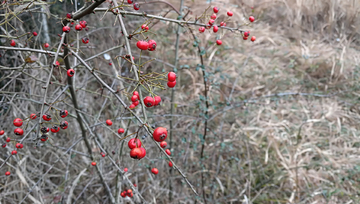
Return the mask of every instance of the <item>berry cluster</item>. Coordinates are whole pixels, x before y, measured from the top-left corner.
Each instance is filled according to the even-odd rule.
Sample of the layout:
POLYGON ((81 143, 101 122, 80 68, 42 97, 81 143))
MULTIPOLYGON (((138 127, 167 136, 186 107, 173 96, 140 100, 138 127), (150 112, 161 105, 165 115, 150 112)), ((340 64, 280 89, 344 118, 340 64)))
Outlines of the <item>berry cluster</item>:
POLYGON ((133 193, 131 189, 129 189, 124 191, 120 194, 122 197, 126 197, 127 196, 131 198, 132 196, 133 198, 133 193))
POLYGON ((167 85, 170 89, 171 88, 175 87, 176 83, 176 74, 173 72, 169 72, 168 75, 168 80, 167 85))
MULTIPOLYGON (((138 44, 136 44, 139 49, 144 50, 154 51, 156 48, 157 44, 155 40, 150 40, 146 41, 148 42, 141 40, 136 43, 138 44)), ((146 27, 148 28, 147 25, 146 27)))

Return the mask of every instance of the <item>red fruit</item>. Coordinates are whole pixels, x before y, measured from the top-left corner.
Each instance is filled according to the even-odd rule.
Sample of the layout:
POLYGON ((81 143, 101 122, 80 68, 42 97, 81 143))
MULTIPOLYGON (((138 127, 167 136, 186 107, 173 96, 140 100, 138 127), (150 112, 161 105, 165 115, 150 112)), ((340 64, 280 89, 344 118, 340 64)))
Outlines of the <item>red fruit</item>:
POLYGON ((133 6, 133 7, 135 10, 139 10, 140 9, 140 5, 138 3, 134 3, 133 6))
POLYGON ((39 35, 37 33, 37 32, 34 31, 32 34, 35 36, 39 35))
POLYGON ((96 166, 96 162, 91 162, 92 167, 93 166, 96 166))
POLYGON ((119 128, 118 130, 118 134, 120 134, 124 133, 124 129, 123 128, 119 128))
POLYGON ((109 65, 111 66, 112 64, 110 61, 109 65))
POLYGON ((14 131, 15 134, 19 136, 23 135, 24 131, 20 128, 16 128, 14 131))
POLYGON ((250 22, 254 22, 255 18, 252 16, 250 16, 249 19, 250 22))
POLYGON ((75 30, 80 31, 81 31, 83 27, 79 24, 78 24, 75 26, 75 30))
POLYGON ((14 40, 11 40, 10 43, 10 45, 14 47, 16 44, 14 40))
POLYGON ((176 73, 172 72, 169 72, 168 75, 168 81, 172 82, 176 81, 176 73))
POLYGON ((215 20, 211 19, 210 19, 208 23, 211 25, 213 25, 215 22, 215 20))
POLYGON ((44 135, 41 136, 40 139, 42 142, 46 142, 48 138, 48 136, 44 134, 44 135))
POLYGON ((226 26, 226 23, 225 22, 221 22, 220 25, 221 26, 226 26))
POLYGON ((47 114, 44 114, 42 118, 46 121, 50 121, 51 119, 51 115, 47 114))
POLYGON ((61 121, 60 126, 61 129, 67 129, 68 127, 68 122, 66 121, 61 121))
POLYGON ((60 131, 60 128, 56 125, 55 125, 51 128, 51 132, 56 133, 60 131))
POLYGON ((219 9, 218 7, 214 7, 213 9, 214 13, 218 13, 219 9))
POLYGON ((72 18, 72 14, 70 13, 68 13, 66 14, 67 18, 71 19, 72 18))
POLYGON ((149 27, 145 24, 144 23, 141 27, 141 29, 145 30, 143 29, 148 30, 149 30, 149 27))
POLYGON ((170 168, 171 167, 173 166, 173 165, 171 161, 170 160, 168 164, 170 168))
POLYGON ((244 36, 247 37, 250 35, 250 31, 246 31, 245 33, 244 31, 244 36))
POLYGON ((88 23, 84 20, 85 21, 80 21, 79 24, 83 27, 81 28, 86 28, 87 24, 88 23))
POLYGON ((168 80, 167 85, 169 88, 173 88, 176 84, 176 81, 170 82, 172 81, 169 81, 168 80))
POLYGON ((16 149, 15 151, 14 149, 11 153, 12 155, 16 155, 17 153, 16 149))
POLYGON ((251 40, 253 43, 256 39, 256 37, 254 36, 253 37, 252 35, 251 40))
POLYGON ((167 132, 166 128, 162 127, 159 127, 155 129, 153 133, 153 137, 155 141, 160 142, 161 142, 165 140, 167 136, 167 132))
POLYGON ((68 115, 68 111, 66 110, 60 110, 60 114, 59 112, 60 117, 64 118, 68 115))
POLYGON ((160 143, 160 145, 163 149, 164 148, 167 146, 167 142, 163 141, 160 143))
POLYGON ((101 156, 104 157, 106 156, 105 153, 101 153, 101 156))
POLYGON ((132 4, 133 2, 133 0, 127 0, 128 4, 132 4))
POLYGON ((69 33, 70 31, 70 27, 68 26, 64 26, 62 29, 63 32, 69 33))
POLYGON ((56 66, 59 66, 61 64, 57 61, 55 62, 56 66))
POLYGON ((229 11, 227 13, 228 16, 233 16, 233 12, 229 11))
MULTIPOLYGON (((124 197, 126 197, 126 195, 125 191, 123 192, 121 192, 121 196, 124 197)), ((131 0, 127 0, 129 1, 131 0)))
POLYGON ((152 173, 156 175, 157 173, 158 175, 158 169, 157 168, 153 168, 151 171, 152 173))
POLYGON ((149 47, 149 43, 145 41, 138 41, 137 44, 136 44, 139 49, 143 50, 147 50, 149 47))
POLYGON ((44 45, 44 48, 48 48, 49 46, 48 42, 47 44, 46 42, 44 45))
POLYGON ((146 150, 142 147, 140 147, 140 148, 142 152, 139 159, 141 159, 145 157, 146 155, 146 150))
POLYGON ((128 172, 128 168, 124 168, 124 172, 128 172))
POLYGON ((22 148, 22 144, 18 143, 14 146, 17 148, 22 148))
POLYGON ((33 113, 33 114, 30 115, 30 119, 36 119, 37 117, 37 115, 33 113))
POLYGON ((1 130, 0 133, 0 135, 3 135, 5 133, 4 130, 1 130))
POLYGON ((249 38, 244 36, 243 39, 243 40, 247 40, 249 38))
POLYGON ((171 153, 169 149, 166 149, 165 152, 169 155, 171 155, 171 153))
POLYGON ((7 144, 5 143, 1 145, 3 146, 1 147, 5 148, 7 144))
POLYGON ((106 124, 109 126, 111 126, 113 124, 111 120, 107 119, 109 120, 106 120, 106 124))
POLYGON ((132 193, 128 195, 130 198, 133 197, 133 193, 132 193))
POLYGON ((149 40, 148 43, 149 47, 148 50, 150 51, 154 51, 155 50, 157 45, 155 40, 149 40))
POLYGON ((89 42, 89 38, 85 37, 83 39, 82 37, 82 41, 84 44, 88 44, 89 42))
POLYGON ((138 187, 136 186, 138 185, 134 184, 133 183, 134 187, 138 187))
POLYGON ((6 140, 6 142, 10 142, 12 140, 8 137, 6 140))
POLYGON ((200 33, 203 33, 205 31, 205 27, 200 27, 199 30, 200 33))
POLYGON ((213 28, 213 32, 216 33, 218 30, 218 26, 215 25, 213 28))
POLYGON ((137 95, 133 95, 131 98, 132 103, 133 102, 137 101, 139 97, 137 95))
POLYGON ((18 118, 16 118, 16 120, 15 118, 13 122, 14 126, 18 127, 22 126, 23 122, 22 119, 18 118))
POLYGON ((141 141, 138 139, 135 140, 135 138, 131 138, 133 139, 130 139, 128 143, 128 147, 131 149, 133 149, 137 147, 139 147, 137 148, 141 147, 141 141))
POLYGON ((131 109, 133 109, 137 106, 133 104, 132 104, 128 107, 131 109))
POLYGON ((152 107, 155 103, 154 97, 153 99, 151 96, 148 96, 144 98, 144 103, 146 107, 152 107))
POLYGON ((23 144, 20 144, 20 149, 24 148, 23 147, 23 144))
POLYGON ((139 96, 139 94, 136 90, 135 92, 134 90, 133 95, 135 95, 139 96))
POLYGON ((131 148, 130 155, 131 157, 135 159, 141 159, 142 154, 143 154, 141 149, 139 148, 133 148, 132 150, 131 148))
POLYGON ((135 107, 136 106, 139 104, 139 101, 136 101, 132 103, 135 107))
POLYGON ((220 40, 216 40, 217 45, 222 45, 222 41, 220 40))
POLYGON ((47 127, 43 127, 40 129, 42 133, 46 133, 49 132, 50 129, 47 127))
POLYGON ((9 176, 11 173, 8 171, 6 171, 5 174, 7 176, 9 176))
POLYGON ((67 71, 67 75, 70 77, 74 76, 75 71, 72 69, 68 69, 67 71))
POLYGON ((218 17, 217 16, 215 13, 211 15, 210 18, 214 20, 218 17))
POLYGON ((155 99, 155 103, 154 106, 160 105, 161 99, 161 97, 159 96, 155 96, 154 99, 155 99))

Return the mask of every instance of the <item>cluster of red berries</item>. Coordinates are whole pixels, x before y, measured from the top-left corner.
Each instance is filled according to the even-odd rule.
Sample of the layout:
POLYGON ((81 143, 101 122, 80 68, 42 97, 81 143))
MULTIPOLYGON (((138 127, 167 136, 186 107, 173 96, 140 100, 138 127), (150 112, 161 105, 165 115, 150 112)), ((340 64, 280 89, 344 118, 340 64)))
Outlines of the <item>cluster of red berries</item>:
POLYGON ((134 91, 132 96, 131 99, 132 103, 129 107, 130 109, 134 109, 138 104, 139 106, 139 103, 140 97, 138 92, 136 91, 134 91))
POLYGON ((168 75, 168 80, 167 85, 169 88, 173 88, 176 84, 176 74, 173 72, 169 72, 168 75))
MULTIPOLYGON (((79 24, 75 25, 75 30, 77 31, 81 31, 83 29, 87 29, 87 23, 84 19, 83 21, 80 21, 79 24)), ((69 25, 68 27, 67 25, 62 28, 63 33, 64 32, 69 33, 71 29, 69 25)), ((84 37, 83 36, 82 41, 84 44, 88 44, 89 43, 89 39, 88 37, 84 37)), ((72 16, 69 12, 67 15, 67 18, 71 19, 72 17, 72 16)), ((71 24, 72 26, 74 22, 71 22, 71 24)))
MULTIPOLYGON (((59 125, 54 124, 51 128, 43 126, 40 130, 43 134, 40 138, 41 141, 44 142, 48 140, 48 135, 45 133, 48 133, 50 130, 52 133, 56 133, 60 131, 60 129, 62 129, 64 130, 68 128, 68 122, 66 121, 61 121, 59 125)), ((68 111, 66 110, 60 110, 59 114, 61 118, 65 118, 68 114, 68 111)), ((45 114, 41 117, 46 121, 50 121, 52 118, 50 114, 45 114)))
POLYGON ((120 194, 122 197, 126 197, 127 196, 131 198, 132 196, 133 198, 133 193, 131 189, 129 189, 124 191, 120 194))
POLYGON ((139 10, 140 9, 140 5, 137 3, 133 3, 133 0, 127 0, 128 4, 133 4, 134 11, 135 10, 139 10))
POLYGON ((144 50, 154 51, 156 48, 157 44, 155 40, 150 40, 146 41, 148 42, 144 41, 141 40, 136 43, 138 44, 136 44, 139 49, 144 50))
POLYGON ((130 150, 130 157, 134 159, 141 159, 145 157, 146 156, 146 152, 145 148, 141 147, 141 143, 142 144, 140 140, 136 138, 129 139, 128 146, 130 150))
POLYGON ((161 99, 161 97, 159 96, 152 97, 150 96, 146 96, 143 101, 146 107, 150 107, 160 105, 161 99))

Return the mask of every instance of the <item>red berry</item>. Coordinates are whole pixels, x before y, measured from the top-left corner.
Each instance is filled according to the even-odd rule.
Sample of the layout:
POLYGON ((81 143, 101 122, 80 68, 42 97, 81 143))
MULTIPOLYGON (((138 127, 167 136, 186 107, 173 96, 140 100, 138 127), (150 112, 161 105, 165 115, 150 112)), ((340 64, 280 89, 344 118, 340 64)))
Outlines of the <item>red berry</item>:
POLYGON ((255 18, 252 16, 250 16, 249 19, 250 22, 254 22, 255 18))
POLYGON ((120 134, 124 133, 124 129, 123 128, 119 128, 118 130, 118 134, 120 134))
POLYGON ((168 164, 170 168, 171 167, 173 166, 173 165, 171 161, 170 160, 168 164))
POLYGON ((8 171, 6 171, 5 174, 7 176, 9 176, 11 173, 8 171))
POLYGON ((72 69, 68 69, 67 71, 67 75, 70 77, 74 76, 75 71, 72 69))
POLYGON ((101 156, 104 157, 106 156, 105 153, 101 153, 101 156))
POLYGON ((143 50, 147 50, 149 47, 149 43, 145 41, 138 41, 137 44, 136 44, 139 49, 143 50))
POLYGON ((159 127, 155 129, 153 133, 153 137, 155 141, 160 142, 161 142, 165 140, 167 136, 167 132, 166 128, 162 127, 159 127))
POLYGON ((67 129, 68 127, 68 122, 66 121, 61 121, 60 124, 60 128, 63 129, 67 129))
POLYGON ((128 172, 128 168, 124 168, 124 172, 128 172))
POLYGON ((7 144, 5 143, 1 145, 3 146, 1 147, 5 148, 7 144))
MULTIPOLYGON (((125 191, 123 192, 121 192, 121 196, 124 197, 126 197, 126 195, 125 191)), ((127 0, 129 1, 131 0, 127 0)))
POLYGON ((246 31, 245 33, 244 31, 244 36, 247 37, 250 35, 250 31, 246 31))
POLYGON ((14 40, 11 40, 10 43, 10 45, 14 47, 16 44, 14 40))
POLYGON ((47 44, 46 42, 44 45, 44 48, 48 48, 49 46, 48 42, 47 44))
POLYGON ((42 118, 46 121, 50 121, 51 119, 51 115, 47 114, 44 114, 42 118))
POLYGON ((208 23, 211 25, 213 25, 215 22, 215 20, 211 19, 210 19, 208 23))
POLYGON ((44 135, 41 136, 40 139, 42 142, 46 142, 48 138, 48 136, 44 134, 44 135))
POLYGON ((131 109, 133 109, 137 106, 135 104, 131 104, 129 107, 131 109))
POLYGON ((132 149, 131 149, 130 153, 130 157, 134 158, 135 159, 141 159, 142 154, 143 154, 141 149, 139 148, 134 148, 132 149))
POLYGON ((93 166, 96 166, 96 162, 91 162, 92 167, 93 166))
POLYGON ((217 16, 215 13, 211 15, 210 18, 214 20, 218 17, 217 16))
POLYGON ((172 72, 169 72, 168 75, 168 81, 172 82, 176 81, 176 73, 172 72))
POLYGON ((68 26, 64 26, 62 29, 63 32, 69 33, 70 31, 70 27, 68 26))
POLYGON ((169 149, 166 149, 165 152, 169 155, 171 155, 171 153, 169 149))
POLYGON ((21 136, 21 134, 22 136, 24 132, 23 129, 19 128, 16 128, 14 131, 15 135, 21 136))
POLYGON ((249 38, 244 36, 243 39, 243 40, 247 40, 249 38))
POLYGON ((256 39, 256 37, 254 36, 253 37, 252 35, 251 40, 253 43, 256 39))
POLYGON ((226 23, 225 22, 221 22, 220 25, 221 26, 226 26, 226 23))
POLYGON ((39 35, 37 33, 37 32, 34 31, 32 34, 35 36, 39 35))
POLYGON ((138 187, 136 186, 138 185, 134 184, 133 183, 134 187, 138 187))
POLYGON ((12 140, 8 137, 6 140, 6 142, 10 142, 12 140))
POLYGON ((139 10, 140 9, 140 5, 138 3, 134 3, 133 6, 135 10, 139 10))
POLYGON ((133 102, 137 101, 139 97, 137 95, 133 95, 131 98, 132 103, 133 102))
POLYGON ((128 189, 127 192, 128 195, 132 193, 132 189, 128 189))
POLYGON ((78 24, 75 26, 75 30, 80 31, 81 31, 83 27, 79 24, 78 24))
POLYGON ((87 24, 88 23, 84 20, 85 21, 80 21, 79 24, 83 27, 81 28, 86 28, 87 24))
POLYGON ((130 139, 128 143, 128 147, 131 149, 133 149, 137 147, 139 147, 137 148, 141 147, 141 141, 138 139, 135 140, 135 138, 131 138, 133 139, 130 139))
POLYGON ((36 119, 37 117, 37 115, 33 113, 33 114, 30 115, 30 119, 36 119))
POLYGON ((130 198, 133 197, 133 193, 129 194, 131 195, 128 195, 130 198))
POLYGON ((60 117, 64 118, 68 115, 68 111, 66 110, 60 110, 60 114, 59 112, 60 117))
POLYGON ((227 13, 228 16, 233 16, 233 12, 229 11, 227 13))
POLYGON ((140 147, 141 152, 142 152, 139 159, 141 159, 145 157, 146 155, 146 150, 142 147, 140 147))
POLYGON ((82 37, 82 41, 84 44, 88 44, 89 42, 89 38, 85 37, 83 39, 82 37))
POLYGON ((205 27, 200 27, 199 30, 200 33, 203 33, 205 31, 205 27))
POLYGON ((133 0, 127 0, 128 4, 132 4, 133 2, 133 0))
POLYGON ((133 95, 135 95, 139 96, 139 94, 136 90, 135 92, 134 90, 133 95))
POLYGON ((167 142, 166 141, 162 141, 160 144, 161 147, 164 148, 167 146, 167 142))
POLYGON ((15 151, 14 149, 11 153, 12 155, 16 155, 17 153, 16 149, 15 151))
POLYGON ((222 41, 220 40, 216 40, 217 45, 222 45, 222 41))
POLYGON ((17 148, 21 148, 21 144, 19 143, 18 143, 14 146, 17 148))
POLYGON ((150 51, 154 51, 155 50, 157 45, 155 40, 149 40, 148 43, 149 48, 147 49, 150 51))
POLYGON ((173 88, 176 84, 176 81, 170 82, 172 81, 169 81, 168 80, 167 85, 169 88, 173 88))
POLYGON ((136 106, 139 104, 139 101, 136 101, 132 103, 135 107, 136 106))
POLYGON ((55 125, 51 128, 51 132, 56 133, 60 131, 60 128, 56 125, 55 125))
POLYGON ((43 133, 46 133, 50 131, 51 130, 47 127, 43 127, 39 130, 43 133))
POLYGON ((218 13, 219 9, 218 7, 214 7, 213 9, 214 13, 218 13))
POLYGON ((23 122, 22 119, 18 118, 16 118, 16 120, 15 118, 13 122, 14 126, 18 127, 22 126, 23 122))
POLYGON ((158 175, 158 169, 157 168, 153 168, 151 171, 152 173, 156 175, 157 173, 158 175))
POLYGON ((5 133, 4 130, 1 130, 0 133, 0 135, 3 135, 5 133))
POLYGON ((155 101, 153 97, 149 96, 148 96, 144 98, 144 103, 146 107, 152 107, 155 103, 155 101))
POLYGON ((112 64, 110 61, 109 63, 110 67, 112 64))
POLYGON ((149 27, 145 24, 144 23, 141 27, 142 30, 146 29, 144 30, 149 30, 149 27))
POLYGON ((70 13, 68 13, 66 14, 67 18, 71 19, 72 18, 72 14, 70 13))
POLYGON ((113 124, 111 120, 107 119, 109 120, 106 120, 106 124, 109 126, 111 126, 113 124))
POLYGON ((57 61, 55 62, 56 66, 59 66, 61 64, 57 61))
POLYGON ((154 106, 160 105, 161 99, 161 97, 159 96, 155 96, 154 99, 155 99, 155 103, 154 106))
POLYGON ((218 26, 215 25, 213 28, 213 32, 216 33, 218 30, 218 26))

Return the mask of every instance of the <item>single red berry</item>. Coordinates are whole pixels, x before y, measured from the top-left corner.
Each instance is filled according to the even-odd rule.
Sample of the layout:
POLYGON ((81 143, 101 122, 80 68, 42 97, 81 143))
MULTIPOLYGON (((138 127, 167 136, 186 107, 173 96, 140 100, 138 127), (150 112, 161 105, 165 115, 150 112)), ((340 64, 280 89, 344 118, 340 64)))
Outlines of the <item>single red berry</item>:
POLYGON ((160 142, 161 142, 165 140, 167 136, 167 132, 166 128, 162 127, 159 127, 155 129, 153 133, 153 137, 155 141, 160 142))
POLYGON ((24 132, 23 129, 19 128, 16 128, 14 131, 15 135, 21 136, 21 134, 22 136, 24 132))
POLYGON ((80 31, 81 31, 83 27, 79 24, 78 24, 75 26, 75 30, 80 31))
POLYGON ((215 20, 211 19, 210 19, 208 23, 211 25, 213 25, 215 22, 215 20))
POLYGON ((51 130, 47 127, 43 127, 39 130, 43 133, 46 133, 50 131, 51 130))
POLYGON ((92 167, 93 166, 96 166, 96 162, 91 162, 92 167))
POLYGON ((37 33, 37 32, 34 31, 32 34, 35 36, 39 35, 37 33))
POLYGON ((133 102, 137 101, 139 97, 137 95, 133 95, 131 98, 132 103, 133 102))
POLYGON ((164 148, 167 146, 167 142, 166 141, 162 141, 160 144, 161 147, 164 148))
POLYGON ((135 95, 139 96, 139 94, 136 90, 135 92, 134 90, 133 95, 135 95))
POLYGON ((102 153, 101 156, 104 157, 106 156, 105 153, 102 153))
POLYGON ((172 82, 170 81, 167 82, 167 85, 169 88, 173 88, 176 84, 176 80, 172 82))
POLYGON ((61 64, 57 61, 55 62, 56 66, 59 66, 61 64))
POLYGON ((200 33, 203 33, 205 31, 205 27, 200 27, 199 30, 200 33))
POLYGON ((155 103, 155 101, 153 97, 149 96, 148 96, 144 98, 144 103, 146 107, 152 107, 155 103))
POLYGON ((136 106, 139 105, 139 101, 136 101, 132 103, 135 107, 136 106))
POLYGON ((145 148, 141 147, 140 148, 141 152, 139 160, 140 159, 141 159, 145 157, 146 156, 146 152, 145 148))
POLYGON ((135 140, 135 138, 131 138, 133 139, 130 139, 128 143, 128 147, 131 149, 138 147, 141 147, 141 141, 138 139, 135 140))
POLYGON ((252 35, 251 40, 253 43, 256 39, 256 37, 254 36, 253 37, 252 35))
POLYGON ((106 123, 109 127, 110 126, 113 124, 111 120, 109 118, 107 121, 106 119, 106 123))
POLYGON ((218 7, 214 7, 213 9, 214 13, 218 13, 219 9, 218 7))
POLYGON ((252 16, 250 16, 249 19, 250 22, 254 22, 255 18, 252 16))
POLYGON ((51 128, 51 132, 56 133, 60 131, 60 128, 56 125, 55 125, 51 128))
POLYGON ((220 40, 216 40, 217 45, 222 45, 222 41, 220 40))
POLYGON ((20 144, 20 149, 24 148, 23 147, 23 144, 20 144))
POLYGON ((149 48, 147 49, 150 51, 154 51, 156 48, 157 44, 155 40, 149 40, 148 43, 149 48))
POLYGON ((128 195, 130 198, 133 197, 133 193, 132 193, 128 195))
POLYGON ((144 30, 149 30, 149 27, 145 24, 144 23, 141 27, 142 30, 146 29, 144 30))
POLYGON ((11 173, 8 171, 6 171, 5 174, 7 176, 9 176, 11 173))
POLYGON ((165 152, 169 155, 171 155, 171 153, 169 149, 166 149, 165 152))
POLYGON ((5 143, 1 145, 3 146, 1 147, 5 148, 7 144, 5 143))
POLYGON ((250 35, 250 31, 245 31, 244 34, 245 37, 248 37, 250 35))
POLYGON ((132 157, 134 159, 141 159, 142 154, 143 154, 141 149, 139 148, 134 148, 132 149, 131 149, 130 153, 130 157, 132 157))
POLYGON ((121 134, 125 132, 123 128, 119 128, 118 130, 118 134, 121 134))
POLYGON ((12 140, 8 137, 6 140, 6 142, 10 142, 12 140))
POLYGON ((85 37, 84 38, 83 36, 82 41, 84 44, 88 44, 89 42, 89 38, 85 37))
POLYGON ((48 136, 44 134, 40 137, 40 139, 42 142, 46 142, 48 138, 48 136))
POLYGON ((133 7, 135 10, 139 10, 140 9, 140 5, 138 3, 134 3, 133 6, 133 7))
POLYGON ((176 73, 172 72, 169 72, 168 75, 168 81, 172 82, 175 81, 176 81, 176 73))
POLYGON ((68 13, 66 14, 67 18, 71 19, 72 18, 72 14, 70 13, 68 13))
POLYGON ((83 27, 81 28, 86 28, 87 24, 88 23, 84 20, 82 21, 79 22, 79 24, 83 27))
POLYGON ((14 47, 16 44, 14 40, 11 40, 10 43, 10 45, 14 47))
POLYGON ((18 143, 14 146, 17 148, 21 148, 21 144, 19 143, 18 143))
POLYGON ((128 196, 129 195, 132 193, 132 189, 128 189, 127 192, 128 196))
POLYGON ((68 111, 66 110, 60 110, 60 114, 59 112, 60 117, 64 118, 68 115, 68 111))
POLYGON ((16 118, 16 120, 15 118, 13 122, 14 126, 18 127, 22 126, 23 122, 22 119, 18 118, 16 118))
POLYGON ((61 121, 60 124, 60 128, 63 129, 67 129, 68 127, 68 122, 66 121, 61 121))
POLYGON ((244 36, 243 39, 243 40, 247 40, 249 38, 244 36))
POLYGON ((51 119, 51 115, 49 114, 44 114, 42 118, 46 121, 50 121, 51 119))
POLYGON ((131 109, 133 109, 137 106, 135 104, 131 104, 129 107, 131 109))
POLYGON ((124 168, 124 172, 128 172, 128 168, 124 168))
POLYGON ((132 4, 133 2, 133 0, 127 0, 128 4, 132 4))
POLYGON ((17 153, 16 149, 15 151, 14 149, 11 153, 12 155, 16 155, 17 153))
POLYGON ((228 16, 233 16, 233 12, 229 11, 227 13, 228 16))
POLYGON ((220 25, 221 26, 226 26, 226 23, 225 22, 221 22, 220 25))
MULTIPOLYGON (((123 192, 121 192, 121 196, 124 197, 126 197, 126 195, 125 191, 123 192)), ((127 0, 129 1, 131 0, 127 0)))
POLYGON ((218 26, 215 25, 213 28, 213 32, 216 33, 218 30, 218 26))
POLYGON ((137 44, 136 44, 139 49, 143 50, 147 50, 149 47, 149 43, 145 41, 138 41, 137 44))
POLYGON ((158 169, 156 168, 152 168, 151 172, 156 175, 157 173, 158 175, 158 169))
POLYGON ((155 103, 154 106, 160 105, 161 99, 161 97, 159 96, 155 96, 154 99, 155 99, 155 103))
POLYGON ((70 27, 68 26, 64 26, 62 29, 63 32, 69 33, 70 31, 70 27))
POLYGON ((48 42, 47 44, 46 42, 44 45, 44 48, 48 48, 49 46, 48 42))
POLYGON ((171 161, 170 160, 168 164, 170 168, 171 167, 173 166, 173 165, 171 161))
POLYGON ((215 13, 211 15, 210 18, 214 20, 218 17, 217 16, 215 13))
POLYGON ((0 135, 3 135, 5 133, 4 130, 1 130, 0 133, 0 135))
POLYGON ((36 119, 37 117, 37 115, 33 113, 33 114, 30 115, 30 119, 36 119))
POLYGON ((134 187, 138 187, 136 186, 138 185, 134 184, 133 183, 134 187))
POLYGON ((75 72, 73 69, 68 69, 67 71, 67 75, 70 77, 74 76, 75 72))

